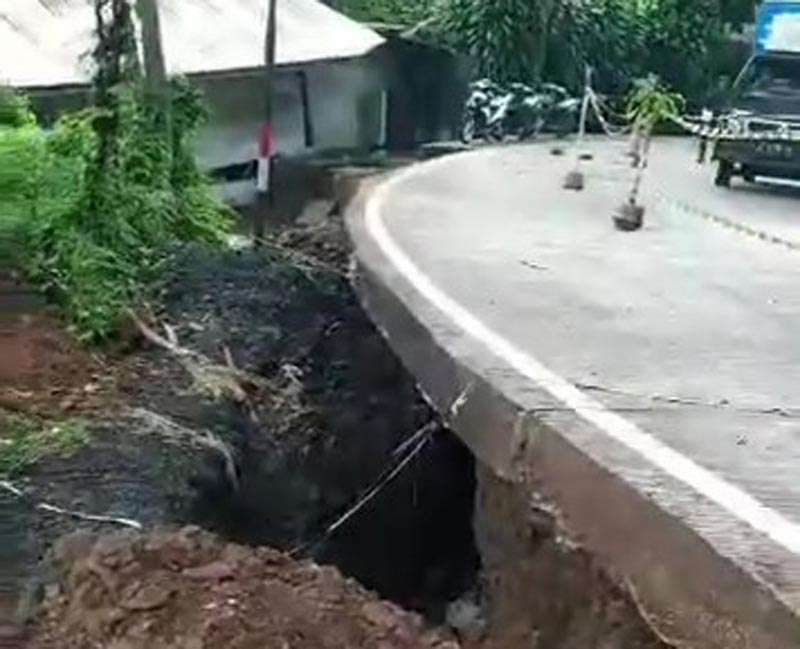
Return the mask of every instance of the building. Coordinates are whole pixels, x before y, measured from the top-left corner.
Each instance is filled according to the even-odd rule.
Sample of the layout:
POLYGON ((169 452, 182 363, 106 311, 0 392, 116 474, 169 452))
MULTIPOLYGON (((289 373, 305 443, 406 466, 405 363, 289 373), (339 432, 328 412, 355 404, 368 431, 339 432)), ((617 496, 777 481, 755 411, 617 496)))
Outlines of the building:
MULTIPOLYGON (((317 0, 278 0, 275 93, 275 130, 278 154, 284 157, 302 157, 319 152, 368 151, 394 143, 405 148, 417 140, 443 131, 431 126, 428 105, 448 85, 441 82, 444 71, 440 52, 433 74, 416 74, 424 53, 415 45, 402 46, 397 39, 386 39, 374 31, 346 17, 317 0), (428 120, 418 127, 416 120, 428 120)), ((203 167, 220 172, 245 169, 255 158, 265 105, 263 68, 268 1, 264 0, 159 0, 163 44, 168 74, 186 75, 204 91, 213 118, 201 134, 196 148, 203 167)), ((0 0, 0 83, 29 91, 38 110, 48 116, 86 104, 92 71, 94 16, 90 0, 0 0)))

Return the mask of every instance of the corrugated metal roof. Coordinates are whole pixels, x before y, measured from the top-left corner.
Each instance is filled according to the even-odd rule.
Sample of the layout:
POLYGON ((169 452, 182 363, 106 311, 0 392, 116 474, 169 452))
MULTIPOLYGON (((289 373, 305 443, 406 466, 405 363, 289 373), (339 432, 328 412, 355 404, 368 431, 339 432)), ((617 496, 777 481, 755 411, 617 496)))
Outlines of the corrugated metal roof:
MULTIPOLYGON (((89 54, 93 46, 94 19, 91 0, 0 0, 0 83, 16 86, 42 86, 84 83, 91 78, 91 62, 89 54)), ((186 74, 252 68, 263 65, 268 0, 159 0, 165 55, 170 73, 186 74)), ((278 0, 277 61, 280 65, 363 55, 384 41, 377 33, 334 11, 317 0, 278 0)))

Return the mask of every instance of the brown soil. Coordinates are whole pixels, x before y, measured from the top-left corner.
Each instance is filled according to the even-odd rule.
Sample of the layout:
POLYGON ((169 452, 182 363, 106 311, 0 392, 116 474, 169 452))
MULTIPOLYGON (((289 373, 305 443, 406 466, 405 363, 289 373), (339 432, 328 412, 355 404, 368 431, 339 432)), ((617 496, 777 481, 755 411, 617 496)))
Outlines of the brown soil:
MULTIPOLYGON (((55 420, 76 416, 89 424, 93 442, 69 458, 44 458, 25 475, 12 478, 27 497, 9 500, 10 557, 19 568, 14 583, 27 589, 48 576, 38 560, 55 539, 77 529, 99 534, 115 528, 114 524, 85 521, 36 509, 39 502, 86 514, 130 518, 145 526, 200 524, 229 540, 284 549, 302 547, 320 563, 333 563, 385 597, 444 619, 444 605, 470 585, 477 567, 469 524, 472 486, 471 457, 456 441, 441 433, 373 502, 333 535, 323 534, 397 458, 394 452, 433 417, 408 375, 359 306, 344 274, 349 253, 340 222, 314 228, 312 233, 288 233, 265 251, 218 252, 198 247, 179 250, 166 272, 150 323, 169 322, 182 345, 224 365, 227 351, 238 368, 258 376, 268 387, 251 396, 256 422, 237 403, 213 398, 199 389, 175 355, 129 336, 127 354, 92 353, 76 342, 37 300, 28 301, 0 323, 9 349, 26 349, 7 364, 0 384, 1 408, 55 420), (130 409, 145 409, 199 434, 212 433, 232 449, 240 474, 235 492, 220 469, 219 457, 148 432, 125 412, 130 409), (451 480, 450 465, 466 472, 467 480, 451 480)), ((253 600, 229 626, 208 636, 209 647, 294 646, 424 647, 420 619, 391 606, 359 608, 377 600, 333 571, 288 563, 279 570, 290 580, 320 573, 324 582, 309 581, 299 604, 281 596, 276 602, 259 586, 264 573, 239 573, 220 590, 186 588, 179 571, 171 577, 182 595, 176 600, 197 606, 158 609, 190 631, 199 622, 196 613, 227 588, 253 600), (258 623, 273 609, 282 614, 300 613, 268 624, 286 624, 287 644, 226 637, 258 623), (369 622, 377 609, 402 622, 369 622)), ((67 581, 61 604, 50 603, 38 646, 65 647, 136 647, 140 644, 112 645, 110 635, 95 644, 80 619, 91 619, 84 598, 98 592, 67 581)), ((160 565, 141 563, 125 583, 162 579, 160 565)), ((146 644, 181 647, 154 635, 146 644)), ((191 565, 211 560, 201 547, 191 565)), ((280 638, 275 626, 257 638, 280 638)), ((156 611, 141 614, 158 628, 156 611)), ((278 556, 265 549, 256 558, 278 556)), ((0 610, 0 648, 4 621, 0 610)), ((35 607, 24 604, 26 617, 35 607)))
POLYGON ((81 534, 60 541, 54 553, 62 578, 63 592, 48 599, 30 649, 87 649, 95 647, 115 649, 339 649, 352 646, 366 649, 415 648, 459 649, 457 643, 425 629, 421 619, 373 596, 353 581, 343 578, 336 569, 292 560, 285 555, 266 548, 252 549, 225 543, 196 528, 186 528, 176 533, 154 533, 147 536, 116 534, 95 539, 81 534))
MULTIPOLYGON (((20 483, 27 497, 7 508, 0 492, 0 557, 18 567, 17 584, 51 582, 29 646, 33 649, 224 649, 419 648, 459 649, 456 641, 428 630, 420 617, 382 600, 334 568, 292 560, 277 549, 301 548, 321 563, 330 563, 401 605, 427 613, 428 622, 453 624, 466 648, 522 647, 658 647, 628 599, 580 557, 564 557, 560 547, 505 522, 526 520, 524 513, 503 510, 514 499, 487 502, 501 528, 484 549, 484 581, 478 582, 479 563, 472 524, 476 492, 474 459, 462 444, 439 425, 422 453, 372 502, 333 534, 326 531, 393 462, 410 437, 436 420, 414 383, 357 303, 346 277, 349 253, 341 225, 335 220, 278 235, 261 251, 218 252, 190 247, 177 252, 164 277, 155 319, 169 324, 182 345, 222 366, 229 360, 267 385, 251 396, 250 411, 202 392, 172 352, 146 345, 112 359, 83 349, 28 291, 13 283, 0 284, 0 431, 4 410, 58 419, 75 414, 91 423, 93 443, 70 458, 44 458, 20 483), (217 457, 148 432, 123 409, 139 407, 198 433, 211 432, 231 448, 239 471, 235 490, 217 457), (108 524, 43 513, 34 506, 40 501, 84 513, 131 518, 149 529, 198 523, 228 539, 264 547, 249 550, 194 528, 143 535, 86 536, 110 530, 108 524), (54 556, 60 584, 38 560, 54 539, 77 528, 84 531, 57 544, 54 556), (461 624, 453 623, 448 604, 463 602, 461 624)), ((10 635, 23 627, 5 625, 0 609, 0 649, 23 646, 10 635)))
POLYGON ((56 416, 63 413, 91 411, 101 407, 110 390, 110 379, 107 368, 98 356, 91 354, 74 339, 57 319, 48 314, 44 304, 30 288, 13 280, 0 278, 0 383, 0 409, 28 414, 56 416))

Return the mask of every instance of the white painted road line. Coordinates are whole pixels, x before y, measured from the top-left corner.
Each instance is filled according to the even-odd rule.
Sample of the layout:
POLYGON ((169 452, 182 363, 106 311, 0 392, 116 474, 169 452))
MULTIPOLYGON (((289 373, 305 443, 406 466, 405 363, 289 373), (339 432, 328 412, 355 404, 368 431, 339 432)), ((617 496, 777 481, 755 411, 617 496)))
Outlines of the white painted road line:
POLYGON ((582 392, 567 380, 553 372, 533 357, 493 330, 437 286, 404 252, 390 234, 383 220, 382 210, 390 192, 405 181, 447 164, 450 158, 443 158, 401 171, 375 189, 366 203, 365 222, 367 232, 387 259, 415 290, 463 331, 561 403, 608 436, 635 452, 667 474, 687 485, 695 491, 794 554, 800 555, 800 526, 759 501, 744 490, 698 464, 582 392))

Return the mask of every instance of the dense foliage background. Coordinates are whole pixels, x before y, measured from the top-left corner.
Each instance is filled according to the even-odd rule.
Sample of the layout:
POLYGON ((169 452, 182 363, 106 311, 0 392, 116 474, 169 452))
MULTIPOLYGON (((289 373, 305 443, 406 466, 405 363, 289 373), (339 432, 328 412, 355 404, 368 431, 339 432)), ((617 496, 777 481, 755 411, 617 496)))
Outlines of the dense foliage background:
POLYGON ((499 81, 535 81, 545 79, 576 89, 580 86, 585 65, 592 65, 596 71, 596 83, 604 92, 624 92, 635 79, 654 73, 683 94, 694 104, 714 102, 738 72, 747 54, 747 45, 737 44, 737 35, 745 24, 754 20, 756 0, 491 0, 339 0, 339 7, 361 21, 411 30, 428 40, 470 55, 475 63, 475 76, 488 76, 499 81))

